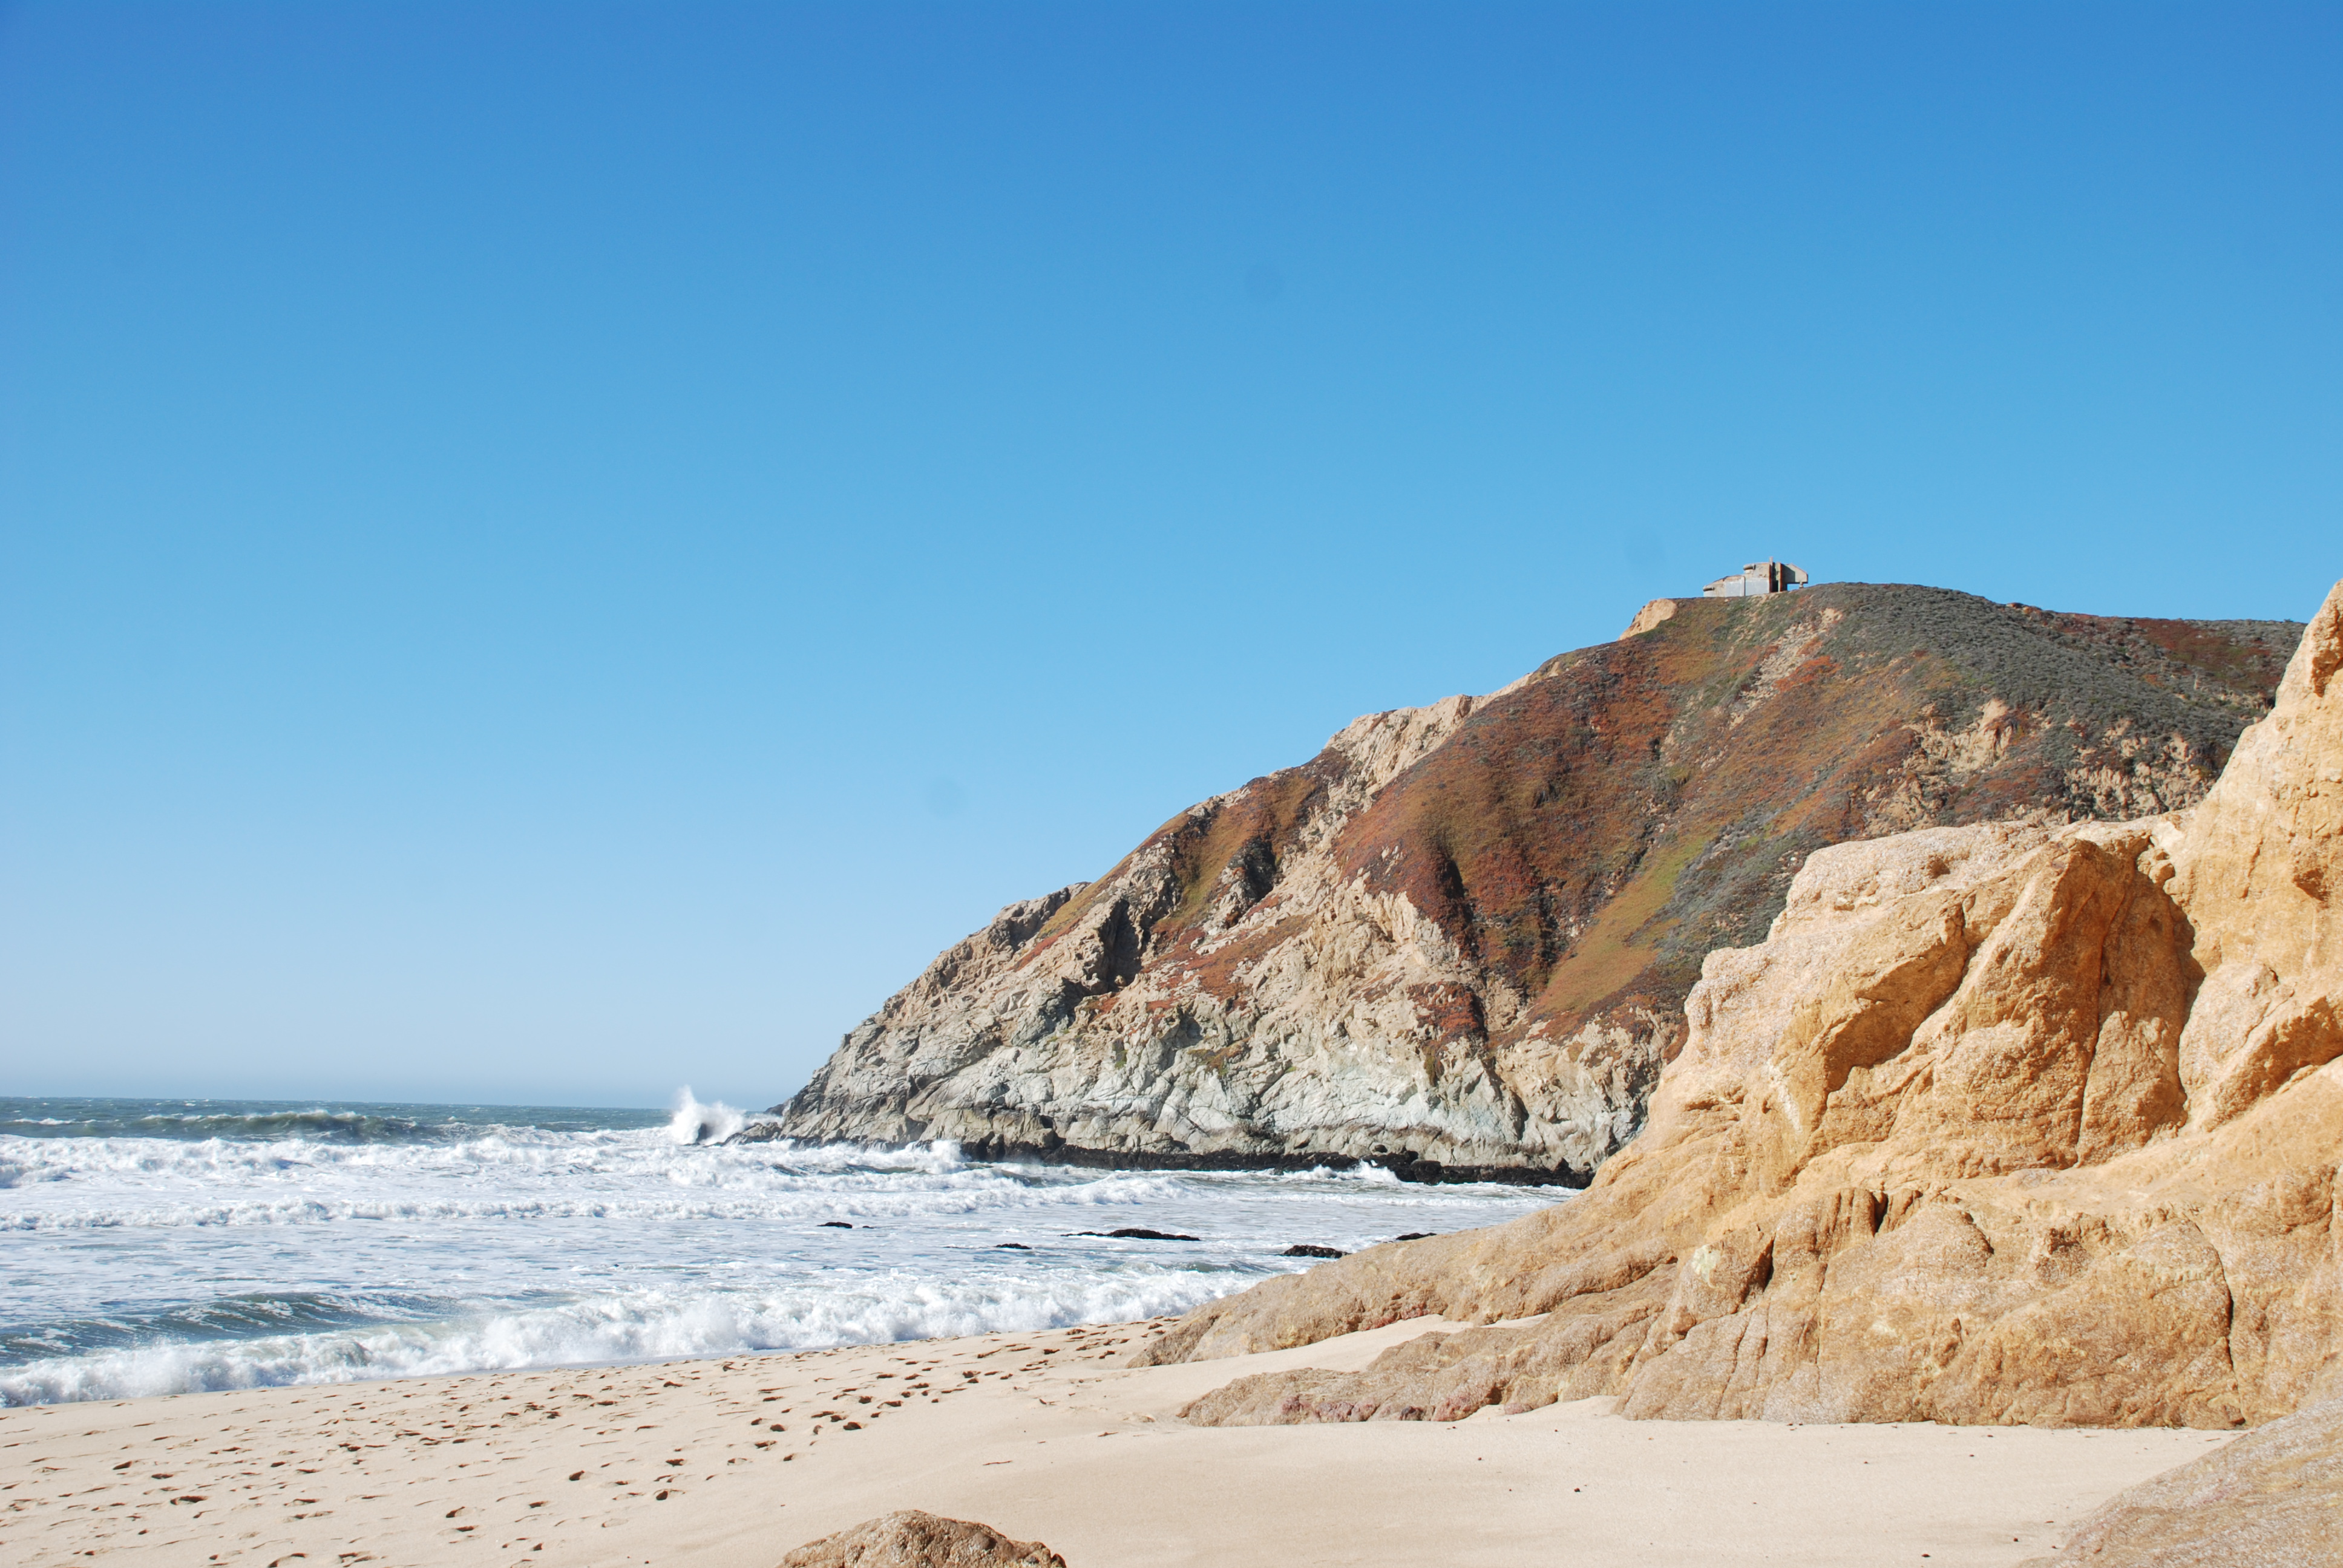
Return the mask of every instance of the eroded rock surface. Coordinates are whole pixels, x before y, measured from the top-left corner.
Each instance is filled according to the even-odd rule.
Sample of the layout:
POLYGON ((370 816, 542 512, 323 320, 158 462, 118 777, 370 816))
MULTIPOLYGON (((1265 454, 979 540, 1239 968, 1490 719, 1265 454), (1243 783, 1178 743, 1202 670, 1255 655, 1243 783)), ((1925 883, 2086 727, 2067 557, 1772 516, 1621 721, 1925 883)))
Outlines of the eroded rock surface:
POLYGON ((1362 1373, 1302 1372, 1241 1380, 1197 1402, 1189 1419, 1213 1423, 1455 1417, 1480 1407, 1614 1393, 1630 1414, 1655 1417, 2225 1426, 2266 1421, 2343 1391, 2343 1226, 2337 1221, 2337 1162, 2343 1151, 2343 584, 2300 639, 2269 717, 2246 733, 2217 785, 2196 809, 2118 824, 2006 823, 1932 829, 1825 849, 1808 858, 1765 943, 1711 954, 1687 1001, 1688 1041, 1662 1079, 1647 1131, 1578 1197, 1504 1227, 1377 1248, 1199 1309, 1148 1352, 1163 1362, 1288 1347, 1427 1312, 1488 1325, 1401 1345, 1362 1373))
MULTIPOLYGON (((1580 1181, 1637 1131, 1662 1065, 1682 1044, 1683 1004, 1708 950, 1761 938, 1800 866, 1823 846, 1919 826, 2022 817, 2040 827, 2188 806, 2199 799, 2243 725, 2261 715, 2298 628, 2288 623, 2125 621, 2064 616, 1920 588, 1828 585, 1765 599, 1670 601, 1647 608, 1623 640, 1557 658, 1498 694, 1370 716, 1345 728, 1318 758, 1190 809, 1166 824, 1103 878, 1009 908, 890 1000, 754 1135, 883 1142, 952 1138, 978 1156, 1025 1152, 1101 1162, 1266 1164, 1373 1159, 1411 1174, 1513 1174, 1580 1181)), ((2156 898, 2131 892, 2118 847, 2060 850, 2118 919, 2153 920, 2156 898)), ((1834 1032, 1822 1072, 1872 1050, 1870 1021, 1834 1032)), ((2165 1046, 2128 1036, 2108 1046, 2112 1064, 2165 1046)), ((2076 1148, 2099 1131, 2043 1123, 2042 1137, 2076 1148)), ((2177 1092, 2154 1074, 2098 1094, 2177 1092)), ((1965 973, 1948 948, 1912 961, 1965 973)), ((2254 1058, 2287 1060, 2299 1029, 2254 1058)), ((2161 970, 2125 980, 2145 987, 2182 983, 2161 970)), ((2016 942, 2038 912, 2021 912, 2002 940, 2016 942)), ((1828 1135, 1863 1114, 1847 1096, 1828 1135)))
POLYGON ((791 1551, 782 1561, 782 1568, 1066 1568, 1065 1560, 1041 1543, 1016 1542, 980 1523, 947 1518, 915 1510, 893 1512, 791 1551))
POLYGON ((2331 1568, 2343 1555, 2343 1402, 2328 1402, 2271 1422, 2197 1460, 2124 1491, 2084 1520, 2060 1552, 2030 1560, 2022 1568, 2331 1568))

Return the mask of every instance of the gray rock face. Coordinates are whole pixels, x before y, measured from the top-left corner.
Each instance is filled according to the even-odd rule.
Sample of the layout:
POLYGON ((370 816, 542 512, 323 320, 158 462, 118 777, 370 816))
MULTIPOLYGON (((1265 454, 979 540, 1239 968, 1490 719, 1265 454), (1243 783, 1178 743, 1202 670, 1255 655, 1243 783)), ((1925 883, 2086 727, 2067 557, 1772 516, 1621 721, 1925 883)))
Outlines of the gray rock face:
POLYGON ((1582 1040, 1514 1052, 1514 1075, 1538 1097, 1538 1115, 1479 1049, 1486 1010, 1519 1014, 1527 1000, 1476 963, 1404 897, 1357 886, 1332 851, 1344 829, 1399 775, 1448 739, 1474 707, 1463 697, 1354 721, 1307 769, 1269 778, 1190 809, 1102 879, 1013 905, 953 949, 856 1030, 800 1093, 777 1111, 780 1136, 890 1142, 950 1138, 980 1156, 1025 1151, 1090 1161, 1242 1166, 1365 1159, 1513 1171, 1584 1170, 1628 1136, 1669 1030, 1660 1018, 1588 1030, 1582 1040), (1194 873, 1199 850, 1215 839, 1236 840, 1208 880, 1194 873))
POLYGON ((1194 806, 1158 829, 1103 878, 1008 907, 858 1026, 805 1088, 744 1136, 890 1143, 953 1139, 978 1158, 1029 1153, 1077 1162, 1250 1167, 1374 1160, 1407 1175, 1578 1181, 1635 1134, 1658 1072, 1683 1037, 1683 1000, 1707 950, 1758 940, 1805 855, 1822 845, 1914 825, 2017 816, 2052 822, 2187 805, 2202 794, 2243 725, 2259 715, 2298 628, 2280 624, 2105 622, 2016 609, 1935 590, 1836 585, 1765 599, 1687 602, 1626 639, 1558 658, 1497 694, 1367 716, 1344 728, 1317 758, 1194 806), (2061 691, 2087 692, 2088 710, 2061 709, 2061 691))

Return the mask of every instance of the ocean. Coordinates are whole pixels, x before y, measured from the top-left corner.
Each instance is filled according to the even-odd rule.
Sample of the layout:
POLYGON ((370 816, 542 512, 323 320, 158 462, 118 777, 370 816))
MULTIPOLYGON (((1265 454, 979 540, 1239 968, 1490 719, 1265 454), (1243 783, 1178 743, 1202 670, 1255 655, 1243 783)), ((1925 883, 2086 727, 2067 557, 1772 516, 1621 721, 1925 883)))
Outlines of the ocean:
POLYGON ((0 1099, 0 1403, 25 1404, 486 1370, 727 1355, 1120 1321, 1182 1311, 1313 1261, 1280 1255, 1294 1243, 1353 1250, 1403 1234, 1487 1226, 1571 1197, 1564 1189, 1405 1184, 1373 1167, 1281 1174, 1111 1171, 966 1161, 948 1143, 897 1151, 711 1141, 740 1125, 740 1114, 686 1094, 674 1111, 117 1099, 0 1099), (1133 1227, 1194 1237, 1170 1242, 1083 1234, 1133 1227))

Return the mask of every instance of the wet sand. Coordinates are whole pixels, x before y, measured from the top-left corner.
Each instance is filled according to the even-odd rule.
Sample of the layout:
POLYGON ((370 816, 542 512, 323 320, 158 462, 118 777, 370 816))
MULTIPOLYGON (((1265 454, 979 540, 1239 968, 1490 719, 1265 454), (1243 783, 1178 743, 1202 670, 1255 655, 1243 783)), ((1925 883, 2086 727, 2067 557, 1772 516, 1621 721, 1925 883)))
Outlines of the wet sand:
POLYGON ((918 1507, 1046 1542, 1077 1568, 1192 1564, 1853 1564, 2007 1565, 2047 1551, 2109 1494, 2227 1440, 2202 1432, 1626 1422, 1599 1400, 1453 1422, 1198 1430, 1176 1420, 1181 1404, 1236 1375, 1294 1366, 1351 1368, 1441 1323, 1422 1319, 1294 1351, 1177 1367, 1129 1370, 1121 1363, 1161 1322, 709 1361, 382 1382, 0 1410, 0 1558, 12 1564, 133 1563, 335 1568, 357 1563, 770 1568, 789 1548, 890 1509, 918 1507))

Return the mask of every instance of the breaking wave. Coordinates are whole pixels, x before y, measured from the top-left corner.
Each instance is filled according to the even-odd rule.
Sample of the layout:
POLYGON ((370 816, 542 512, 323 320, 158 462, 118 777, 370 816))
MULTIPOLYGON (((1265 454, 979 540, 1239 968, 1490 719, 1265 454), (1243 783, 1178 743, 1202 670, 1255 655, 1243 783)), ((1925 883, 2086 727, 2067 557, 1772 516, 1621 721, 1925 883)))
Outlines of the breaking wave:
POLYGON ((1561 1193, 1506 1187, 1410 1186, 1374 1169, 1277 1173, 1111 1171, 970 1161, 950 1142, 892 1150, 780 1142, 725 1144, 742 1113, 683 1091, 667 1111, 526 1111, 513 1108, 0 1101, 0 1240, 13 1288, 0 1297, 0 1402, 13 1404, 541 1365, 726 1354, 1121 1320, 1181 1311, 1302 1263, 1282 1253, 1297 1241, 1348 1251, 1400 1234, 1493 1223, 1560 1200, 1561 1193), (1169 1243, 1095 1234, 1128 1227, 1201 1238, 1169 1243))
POLYGON ((740 1131, 746 1121, 745 1114, 719 1101, 710 1105, 702 1105, 694 1098, 691 1089, 687 1085, 679 1091, 669 1130, 674 1141, 687 1145, 720 1144, 740 1131))
POLYGON ((849 1286, 695 1293, 648 1290, 409 1322, 382 1322, 266 1335, 156 1337, 75 1354, 36 1358, 0 1368, 0 1403, 27 1404, 568 1364, 716 1356, 1059 1327, 1080 1322, 1122 1321, 1184 1311, 1225 1292, 1227 1283, 1180 1270, 1157 1269, 1119 1279, 1013 1278, 1001 1271, 945 1281, 900 1273, 849 1286))

